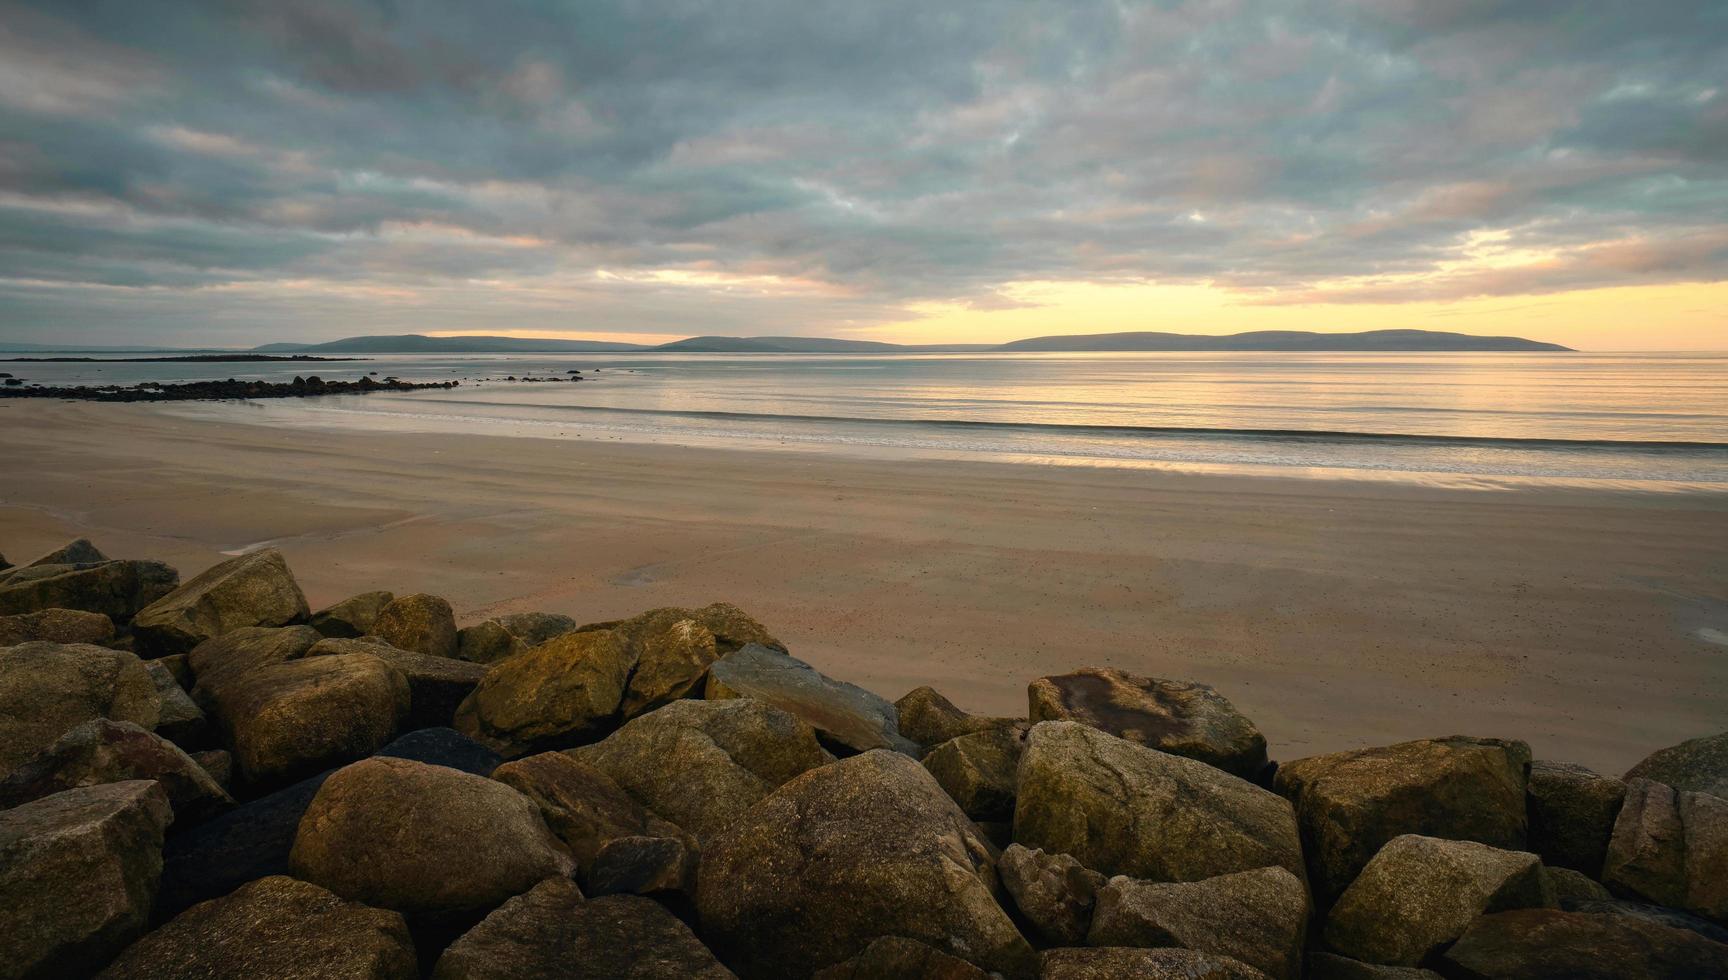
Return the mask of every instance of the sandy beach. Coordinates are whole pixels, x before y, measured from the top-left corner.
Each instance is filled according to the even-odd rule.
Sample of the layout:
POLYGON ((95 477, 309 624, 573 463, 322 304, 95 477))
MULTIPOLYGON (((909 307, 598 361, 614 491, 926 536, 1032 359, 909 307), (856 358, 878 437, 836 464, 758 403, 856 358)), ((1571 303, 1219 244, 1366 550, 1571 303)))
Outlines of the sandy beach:
POLYGON ((832 455, 436 434, 338 432, 187 420, 153 405, 0 403, 0 551, 16 562, 83 535, 116 556, 164 558, 188 576, 236 551, 265 541, 282 549, 315 607, 367 589, 443 594, 464 624, 506 611, 541 609, 599 621, 661 606, 735 601, 774 629, 800 658, 891 698, 928 682, 973 711, 1022 714, 1027 680, 1091 664, 1214 684, 1260 724, 1275 759, 1451 732, 1527 738, 1539 756, 1619 772, 1655 748, 1728 727, 1728 495, 1636 493, 1573 489, 1457 490, 1414 485, 973 462, 859 459, 832 455))

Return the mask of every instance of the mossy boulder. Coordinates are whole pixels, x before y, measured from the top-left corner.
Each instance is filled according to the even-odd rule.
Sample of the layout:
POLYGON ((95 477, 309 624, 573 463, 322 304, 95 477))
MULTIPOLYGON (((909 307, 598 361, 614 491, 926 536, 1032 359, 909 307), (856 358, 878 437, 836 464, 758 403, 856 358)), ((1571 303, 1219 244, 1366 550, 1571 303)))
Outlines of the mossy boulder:
POLYGON ((1266 741, 1254 724, 1209 685, 1138 676, 1111 668, 1087 668, 1075 672, 1036 679, 1028 688, 1029 721, 1065 720, 1085 724, 1137 744, 1204 762, 1246 779, 1254 779, 1267 765, 1266 741))
POLYGON ((798 717, 831 742, 853 752, 885 747, 917 757, 919 746, 899 733, 897 712, 892 704, 861 687, 829 678, 806 663, 759 644, 750 644, 714 662, 709 668, 705 692, 707 699, 752 698, 774 705, 798 717))
POLYGON ((1697 738, 1657 751, 1631 768, 1624 776, 1624 780, 1643 779, 1664 784, 1678 790, 1706 793, 1728 799, 1728 730, 1720 733, 1697 738))
POLYGON ((368 633, 399 649, 432 656, 454 658, 459 653, 458 634, 452 608, 447 600, 430 594, 418 593, 394 598, 379 611, 368 633))
POLYGON ((159 721, 161 705, 154 681, 142 661, 132 654, 89 645, 34 642, 0 649, 0 777, 52 746, 66 732, 86 722, 102 718, 130 722, 150 731, 159 721))
POLYGON ((1235 959, 1280 980, 1296 980, 1300 975, 1309 914, 1309 893, 1301 880, 1283 868, 1268 867, 1190 882, 1172 883, 1145 882, 1120 875, 1099 888, 1086 945, 1098 947, 1180 947, 1235 959))
POLYGON ((971 818, 981 821, 1008 821, 1014 813, 1017 772, 1025 741, 1025 732, 1016 728, 995 728, 956 737, 929 750, 921 763, 971 818))
POLYGON ((972 715, 955 706, 950 700, 929 686, 921 686, 909 692, 895 703, 899 732, 925 750, 963 735, 1016 726, 1027 727, 1024 721, 1017 719, 972 715))
POLYGON ((246 672, 218 688, 214 706, 241 774, 252 783, 278 783, 373 753, 392 739, 408 715, 411 691, 404 675, 380 658, 367 654, 347 654, 292 660, 246 672))
POLYGON ((473 693, 460 704, 453 727, 511 757, 538 749, 564 747, 592 737, 613 726, 635 661, 627 644, 611 630, 569 633, 490 666, 473 693))
POLYGON ((311 614, 308 624, 326 638, 357 638, 370 632, 380 613, 395 597, 393 593, 386 591, 373 591, 350 597, 311 614))
POLYGON ((223 561, 196 576, 138 612, 131 623, 141 649, 157 655, 189 652, 203 641, 243 627, 272 627, 304 622, 309 613, 308 605, 283 556, 275 549, 266 549, 223 561))
POLYGON ((170 566, 157 561, 111 560, 91 563, 53 564, 10 570, 0 582, 0 615, 23 614, 58 608, 85 611, 107 616, 117 623, 129 622, 138 613, 174 590, 179 581, 178 573, 170 566))
POLYGON ((133 723, 98 718, 71 729, 44 751, 18 767, 0 783, 0 808, 15 806, 70 789, 131 780, 155 780, 161 785, 179 822, 195 823, 234 806, 232 798, 202 767, 175 744, 133 723))
POLYGON ((332 655, 364 654, 376 657, 401 673, 407 680, 410 692, 410 710, 403 724, 406 729, 450 726, 458 708, 485 676, 486 666, 457 659, 407 651, 370 639, 324 639, 307 651, 307 658, 332 655))
POLYGON ((204 641, 186 654, 186 662, 195 679, 190 693, 194 701, 208 712, 219 701, 219 692, 223 685, 254 670, 302 658, 323 636, 307 625, 282 627, 243 627, 204 641))
POLYGON ((494 779, 513 788, 537 804, 550 829, 569 848, 585 880, 599 850, 612 839, 634 836, 680 836, 679 827, 653 814, 601 770, 560 752, 547 752, 525 757, 500 766, 491 774, 494 779))
POLYGON ((87 611, 57 608, 0 617, 0 648, 35 641, 103 645, 114 639, 115 633, 112 619, 105 615, 87 611))

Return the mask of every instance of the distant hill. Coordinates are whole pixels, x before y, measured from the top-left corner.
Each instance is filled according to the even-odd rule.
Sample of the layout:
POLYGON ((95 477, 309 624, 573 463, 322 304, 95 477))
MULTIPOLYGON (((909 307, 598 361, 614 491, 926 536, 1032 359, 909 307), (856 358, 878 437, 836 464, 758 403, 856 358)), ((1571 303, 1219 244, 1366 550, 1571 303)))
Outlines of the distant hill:
POLYGON ((653 350, 673 352, 751 352, 774 353, 835 353, 902 352, 908 349, 905 345, 878 342, 823 338, 791 337, 748 337, 698 336, 661 345, 653 350))
POLYGON ((641 351, 651 349, 641 345, 598 341, 475 336, 432 337, 410 334, 387 336, 362 336, 315 344, 274 343, 253 348, 258 353, 530 353, 565 352, 584 353, 641 351))
POLYGON ((1342 333, 1324 333, 1304 331, 1257 331, 1224 336, 1195 335, 1157 332, 1131 332, 1085 335, 1061 335, 1031 338, 999 345, 994 350, 1076 352, 1120 351, 1167 352, 1192 351, 1381 352, 1500 351, 1571 351, 1570 347, 1513 337, 1486 337, 1447 332, 1406 329, 1342 333))

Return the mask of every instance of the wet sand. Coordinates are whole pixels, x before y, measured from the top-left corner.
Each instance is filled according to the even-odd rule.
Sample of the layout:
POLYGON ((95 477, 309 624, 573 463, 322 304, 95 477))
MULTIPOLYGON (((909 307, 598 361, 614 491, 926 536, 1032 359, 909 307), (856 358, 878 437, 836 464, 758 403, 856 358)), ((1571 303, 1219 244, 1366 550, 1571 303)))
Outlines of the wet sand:
POLYGON ((375 587, 446 595, 463 624, 506 611, 541 609, 601 621, 657 606, 732 600, 766 623, 804 660, 891 698, 927 682, 973 711, 1022 714, 1029 679, 1089 664, 1214 684, 1260 724, 1275 759, 1456 732, 1529 739, 1537 755, 1617 773, 1658 747, 1728 727, 1728 494, 1661 494, 1572 489, 1460 490, 1397 484, 934 460, 873 460, 824 454, 435 434, 339 432, 188 420, 158 406, 0 402, 0 551, 17 563, 82 534, 115 556, 164 558, 189 576, 232 552, 266 541, 283 549, 314 607, 375 587))

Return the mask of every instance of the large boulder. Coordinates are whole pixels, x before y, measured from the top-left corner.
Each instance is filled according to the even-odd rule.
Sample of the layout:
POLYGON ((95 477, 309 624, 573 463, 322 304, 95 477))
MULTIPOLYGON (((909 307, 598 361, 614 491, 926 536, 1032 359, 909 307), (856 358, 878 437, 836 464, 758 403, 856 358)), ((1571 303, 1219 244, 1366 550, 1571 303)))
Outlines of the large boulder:
POLYGON ((1016 719, 972 715, 960 709, 940 693, 928 686, 921 686, 911 691, 895 703, 900 734, 926 749, 964 735, 1025 724, 1016 719))
POLYGON ((1720 733, 1694 739, 1657 751, 1630 769, 1625 775, 1626 780, 1645 779, 1664 784, 1679 790, 1707 793, 1728 799, 1728 730, 1720 733))
POLYGON ((432 656, 454 658, 458 651, 458 638, 452 609, 448 601, 438 596, 420 593, 395 598, 383 607, 376 618, 369 633, 400 649, 432 656))
POLYGON ((1531 754, 1523 742, 1455 736, 1305 758, 1279 765, 1273 787, 1295 805, 1317 904, 1328 907, 1382 846, 1397 836, 1412 834, 1456 840, 1471 840, 1506 849, 1522 850, 1526 843, 1526 786, 1531 754))
POLYGON ((600 847, 587 874, 590 895, 631 894, 659 897, 667 901, 686 902, 694 893, 699 854, 689 840, 680 836, 626 836, 612 838, 600 847))
POLYGON ((575 885, 563 879, 550 879, 509 900, 451 945, 440 957, 431 976, 437 980, 729 980, 733 977, 684 924, 652 900, 619 894, 585 901, 575 885))
POLYGON ((179 822, 195 823, 228 809, 234 801, 210 775, 178 746, 130 722, 118 722, 99 717, 67 732, 44 752, 14 769, 0 784, 0 808, 11 807, 74 788, 134 780, 155 780, 160 783, 179 822))
POLYGON ((680 609, 662 609, 625 621, 614 630, 635 650, 636 662, 622 705, 623 718, 632 718, 701 691, 710 666, 720 655, 718 643, 713 633, 697 619, 680 609))
POLYGON ((1051 854, 1012 843, 1001 854, 996 868, 1002 885, 1038 940, 1048 946, 1073 946, 1083 943, 1089 929, 1098 890, 1106 883, 1103 875, 1085 868, 1069 854, 1051 854))
POLYGON ((0 812, 0 977, 84 977, 102 966, 142 932, 149 919, 162 865, 161 852, 165 828, 172 818, 168 800, 156 781, 136 780, 69 790, 0 812))
POLYGON ((936 949, 924 943, 898 936, 884 936, 873 941, 855 956, 817 971, 812 980, 938 980, 990 980, 991 976, 969 962, 936 949))
POLYGON ((750 644, 709 665, 705 696, 711 700, 729 698, 753 698, 774 705, 801 719, 827 739, 856 752, 885 747, 917 757, 919 746, 899 733, 897 711, 890 702, 857 686, 829 678, 805 663, 761 644, 750 644))
POLYGON ((47 749, 68 730, 98 717, 130 722, 152 730, 160 718, 160 697, 149 673, 137 656, 90 645, 35 642, 0 649, 0 776, 47 749))
POLYGON ((279 550, 267 548, 216 564, 140 611, 133 620, 133 628, 141 649, 160 655, 187 652, 208 639, 242 627, 279 626, 305 621, 309 612, 306 600, 279 550))
POLYGON ((1728 927, 1678 909, 1624 899, 1613 898, 1611 894, 1585 899, 1563 900, 1561 907, 1566 911, 1630 917, 1653 923, 1691 931, 1715 942, 1728 944, 1728 927))
POLYGON ((358 980, 414 980, 419 976, 413 944, 401 914, 346 901, 319 886, 284 876, 270 876, 244 885, 231 894, 195 905, 127 948, 100 976, 104 980, 182 980, 193 977, 230 977, 251 980, 299 980, 316 977, 340 977, 358 980))
POLYGON ((564 753, 549 752, 533 755, 501 765, 490 775, 537 803, 549 828, 571 850, 585 880, 600 848, 613 839, 636 836, 677 837, 680 829, 650 812, 605 773, 564 753))
POLYGON ((1141 746, 1075 722, 1044 722, 1032 727, 1019 769, 1013 840, 1031 848, 1073 855, 1081 864, 1110 876, 1123 875, 1155 881, 1191 881, 1270 866, 1283 867, 1299 877, 1304 873, 1296 822, 1287 800, 1208 764, 1141 746))
POLYGON ((1008 976, 1029 976, 1035 963, 1031 948, 993 897, 995 850, 919 764, 897 752, 873 751, 809 771, 784 785, 751 809, 729 831, 704 851, 697 898, 704 931, 725 960, 746 976, 804 975, 860 953, 872 940, 889 935, 905 936, 1008 976))
POLYGON ((170 668, 157 659, 144 662, 156 689, 160 703, 157 733, 183 747, 196 748, 205 741, 208 730, 208 722, 204 712, 181 685, 170 668))
POLYGON ((1252 722, 1209 685, 1136 676, 1113 668, 1087 668, 1067 674, 1039 678, 1028 687, 1029 719, 1032 723, 1054 720, 1079 722, 1141 745, 1204 762, 1246 779, 1254 779, 1267 765, 1266 741, 1252 722))
MULTIPOLYGON (((245 882, 290 872, 289 855, 301 818, 332 769, 242 805, 207 822, 169 837, 164 853, 164 867, 158 905, 161 914, 172 915, 197 902, 224 896, 245 882)), ((381 756, 404 758, 485 776, 500 762, 495 754, 450 729, 424 729, 401 736, 379 752, 381 756)))
POLYGON ((561 614, 541 612, 522 612, 498 616, 494 620, 526 648, 531 648, 559 636, 576 631, 578 624, 573 618, 561 614))
POLYGON ((1659 782, 1636 778, 1628 782, 1625 802, 1616 820, 1601 879, 1611 888, 1665 906, 1684 909, 1720 923, 1728 923, 1728 801, 1710 794, 1676 790, 1659 782))
POLYGON ((1728 945, 1713 942, 1692 932, 1628 917, 1529 908, 1479 917, 1443 955, 1443 971, 1449 976, 1527 980, 1679 980, 1728 976, 1728 945))
POLYGON ((113 560, 88 563, 43 565, 9 571, 0 584, 0 615, 22 614, 57 608, 85 611, 105 615, 120 623, 128 622, 139 612, 171 592, 178 582, 178 574, 172 567, 157 561, 113 560))
POLYGON ((1015 728, 998 728, 956 737, 931 749, 924 756, 923 765, 969 816, 978 821, 1006 821, 1012 819, 1018 765, 1024 748, 1025 732, 1015 728))
POLYGON ((1309 911, 1308 891, 1301 880, 1283 868, 1269 867, 1185 883, 1152 883, 1118 875, 1099 889, 1086 944, 1097 947, 1180 947, 1233 958, 1280 980, 1296 980, 1300 975, 1309 911))
POLYGON ((367 756, 391 740, 408 714, 411 693, 406 678, 383 660, 369 654, 344 654, 292 660, 247 672, 223 684, 216 693, 214 712, 219 717, 240 771, 252 783, 274 783, 296 778, 335 764, 367 756))
POLYGON ((27 563, 26 567, 87 563, 96 563, 109 560, 107 555, 103 554, 88 538, 78 538, 27 563))
POLYGON ((0 617, 0 648, 35 641, 42 641, 66 644, 75 643, 101 645, 113 641, 115 634, 113 622, 107 615, 79 610, 53 608, 34 612, 0 617))
POLYGON ((1266 974, 1246 964, 1225 956, 1179 948, 1115 948, 1060 948, 1046 951, 1041 958, 1041 980, 1266 980, 1266 974))
POLYGON ((799 774, 832 761, 810 727, 788 713, 756 700, 680 701, 633 720, 600 742, 568 751, 570 756, 605 773, 647 808, 684 829, 705 845, 736 822, 750 807, 799 774))
POLYGON ((478 664, 490 664, 507 658, 528 649, 526 645, 497 620, 487 620, 458 630, 458 657, 465 661, 478 664))
POLYGON ((371 632, 373 626, 382 610, 395 599, 393 593, 386 591, 373 591, 350 597, 311 614, 308 624, 325 638, 358 638, 371 632))
POLYGON ((474 691, 459 705, 454 724, 457 729, 511 757, 538 749, 564 747, 594 736, 614 724, 634 662, 628 645, 612 631, 589 631, 565 635, 491 665, 474 691))
POLYGON ((307 657, 350 654, 366 654, 376 657, 397 670, 406 678, 411 694, 411 706, 405 725, 408 729, 449 726, 458 707, 477 686, 486 674, 486 666, 457 659, 402 650, 381 642, 351 639, 325 639, 307 651, 307 657))
POLYGON ((1497 849, 1480 843, 1406 835, 1394 839, 1381 849, 1341 896, 1328 917, 1324 935, 1328 945, 1338 952, 1361 961, 1391 965, 1417 966, 1440 947, 1456 939, 1479 915, 1516 909, 1553 907, 1557 905, 1551 884, 1535 854, 1497 849))
POLYGON ((195 702, 208 711, 216 704, 218 691, 225 683, 258 669, 302 658, 323 637, 311 627, 302 625, 285 627, 242 627, 202 642, 186 655, 186 662, 195 679, 190 692, 195 702))
POLYGON ((1547 865, 1569 868, 1594 877, 1600 875, 1612 830, 1627 789, 1624 782, 1598 774, 1582 766, 1536 760, 1531 767, 1527 791, 1528 845, 1547 865))
POLYGON ((353 900, 405 912, 430 913, 487 909, 551 876, 568 876, 575 863, 546 825, 534 803, 501 783, 452 769, 401 759, 374 757, 343 768, 325 780, 300 823, 289 859, 295 874, 353 900))

